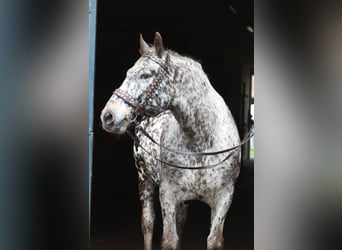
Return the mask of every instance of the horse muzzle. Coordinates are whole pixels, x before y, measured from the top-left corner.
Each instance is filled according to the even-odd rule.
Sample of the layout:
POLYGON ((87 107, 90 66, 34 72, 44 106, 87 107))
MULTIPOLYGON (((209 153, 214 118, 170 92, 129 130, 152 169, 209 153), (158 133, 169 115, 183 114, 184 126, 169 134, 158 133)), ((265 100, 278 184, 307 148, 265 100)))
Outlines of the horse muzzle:
POLYGON ((126 132, 127 128, 131 122, 132 119, 134 119, 132 112, 128 109, 126 105, 119 103, 114 102, 112 103, 108 103, 101 113, 101 118, 102 126, 104 130, 110 133, 119 134, 123 134, 126 132))

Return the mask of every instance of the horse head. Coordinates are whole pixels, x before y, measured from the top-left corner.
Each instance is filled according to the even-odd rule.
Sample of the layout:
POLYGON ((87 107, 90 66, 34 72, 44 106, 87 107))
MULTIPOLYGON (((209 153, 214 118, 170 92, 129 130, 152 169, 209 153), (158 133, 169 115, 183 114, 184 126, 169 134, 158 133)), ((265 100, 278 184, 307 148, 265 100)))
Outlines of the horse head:
POLYGON ((171 80, 171 71, 170 58, 168 53, 164 48, 162 38, 160 34, 156 31, 153 45, 149 46, 140 34, 140 47, 139 51, 141 56, 127 72, 126 77, 120 87, 114 91, 113 95, 109 99, 101 113, 101 118, 103 129, 110 133, 121 134, 125 133, 128 127, 137 117, 154 116, 166 110, 171 102, 173 91, 171 80))

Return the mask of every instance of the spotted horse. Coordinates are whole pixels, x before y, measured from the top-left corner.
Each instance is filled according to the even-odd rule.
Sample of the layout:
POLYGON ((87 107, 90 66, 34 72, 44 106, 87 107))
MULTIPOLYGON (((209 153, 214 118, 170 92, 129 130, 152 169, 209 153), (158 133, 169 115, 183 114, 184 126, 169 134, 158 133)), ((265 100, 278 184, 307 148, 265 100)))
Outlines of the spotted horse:
POLYGON ((187 201, 194 200, 199 200, 209 205, 211 209, 211 222, 210 231, 207 241, 207 250, 214 250, 223 249, 224 243, 223 232, 226 215, 231 204, 234 190, 234 185, 239 174, 240 164, 240 149, 241 143, 236 125, 231 113, 224 100, 212 86, 207 76, 198 62, 190 58, 164 48, 161 35, 156 31, 153 45, 148 45, 140 34, 140 57, 127 72, 126 77, 121 86, 115 90, 102 111, 101 118, 103 129, 109 133, 118 134, 130 133, 134 139, 134 153, 135 163, 138 173, 140 198, 142 206, 142 216, 141 220, 144 239, 144 250, 151 250, 155 217, 154 204, 154 194, 158 188, 163 221, 163 232, 161 245, 163 250, 173 250, 180 249, 181 236, 187 213, 187 201))

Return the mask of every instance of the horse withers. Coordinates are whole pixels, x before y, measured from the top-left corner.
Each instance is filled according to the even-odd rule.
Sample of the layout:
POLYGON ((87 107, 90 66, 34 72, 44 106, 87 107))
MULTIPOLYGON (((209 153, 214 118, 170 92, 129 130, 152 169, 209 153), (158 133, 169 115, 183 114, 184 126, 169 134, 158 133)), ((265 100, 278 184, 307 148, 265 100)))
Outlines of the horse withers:
POLYGON ((153 45, 149 46, 140 35, 140 57, 128 71, 125 79, 120 87, 115 90, 102 111, 101 118, 103 129, 110 133, 119 134, 130 132, 134 139, 134 155, 139 181, 139 193, 142 206, 142 230, 144 237, 144 250, 152 250, 152 240, 155 217, 154 204, 154 193, 158 187, 163 223, 162 250, 173 250, 180 249, 180 242, 187 211, 187 200, 199 200, 209 205, 211 209, 211 222, 210 231, 207 241, 207 250, 223 249, 223 232, 226 215, 231 204, 234 190, 234 185, 239 174, 240 164, 240 147, 226 153, 204 153, 208 152, 219 152, 223 149, 230 148, 240 144, 240 140, 237 128, 231 113, 224 100, 211 85, 207 76, 199 63, 190 58, 164 48, 161 35, 156 31, 153 45))

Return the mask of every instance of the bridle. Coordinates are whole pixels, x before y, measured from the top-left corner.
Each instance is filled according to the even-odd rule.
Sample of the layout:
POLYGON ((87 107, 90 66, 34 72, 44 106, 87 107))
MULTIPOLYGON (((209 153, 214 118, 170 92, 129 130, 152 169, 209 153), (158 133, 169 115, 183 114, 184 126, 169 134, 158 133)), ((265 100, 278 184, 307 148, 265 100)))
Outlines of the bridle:
POLYGON ((134 117, 129 121, 133 126, 133 130, 128 129, 127 134, 132 138, 136 145, 143 149, 145 152, 160 162, 169 166, 181 169, 192 169, 190 170, 208 169, 213 168, 221 164, 230 158, 230 157, 236 150, 241 148, 245 144, 253 137, 254 133, 252 128, 245 137, 241 142, 241 143, 233 147, 227 149, 211 152, 183 152, 168 148, 160 144, 149 135, 147 131, 140 125, 140 121, 136 118, 141 118, 146 116, 144 109, 148 102, 159 87, 163 79, 170 74, 169 68, 170 66, 170 58, 168 53, 166 54, 165 61, 151 53, 147 53, 141 56, 147 57, 156 63, 160 65, 160 67, 157 75, 154 79, 144 99, 139 103, 136 99, 126 92, 118 88, 112 93, 124 101, 129 105, 134 108, 134 117), (147 137, 150 141, 166 151, 172 152, 178 154, 192 156, 204 156, 217 155, 225 153, 229 153, 224 159, 219 162, 215 164, 196 167, 192 167, 182 166, 163 161, 163 160, 158 158, 146 149, 141 145, 139 139, 136 135, 136 131, 141 131, 143 135, 147 137))
POLYGON ((116 89, 113 93, 114 94, 123 100, 128 104, 134 108, 133 112, 134 116, 131 122, 134 122, 137 118, 138 116, 143 117, 144 115, 146 116, 144 109, 148 102, 159 87, 164 78, 170 74, 169 70, 170 62, 170 57, 168 53, 166 55, 164 63, 160 58, 155 55, 151 53, 146 53, 142 55, 142 56, 150 59, 156 63, 160 65, 160 67, 157 75, 154 79, 144 99, 139 103, 136 99, 126 92, 120 89, 121 88, 116 89))

